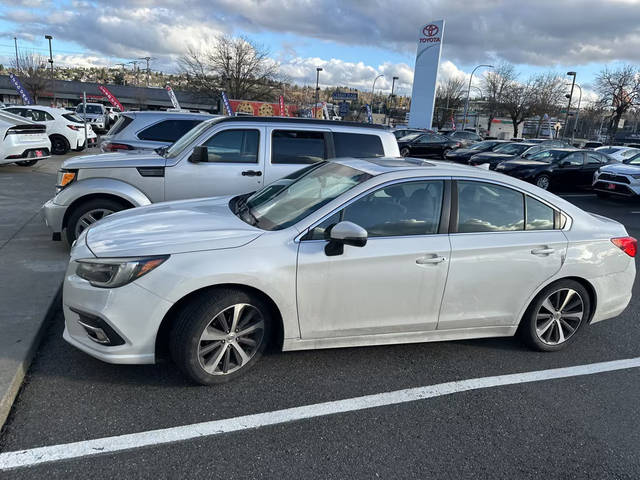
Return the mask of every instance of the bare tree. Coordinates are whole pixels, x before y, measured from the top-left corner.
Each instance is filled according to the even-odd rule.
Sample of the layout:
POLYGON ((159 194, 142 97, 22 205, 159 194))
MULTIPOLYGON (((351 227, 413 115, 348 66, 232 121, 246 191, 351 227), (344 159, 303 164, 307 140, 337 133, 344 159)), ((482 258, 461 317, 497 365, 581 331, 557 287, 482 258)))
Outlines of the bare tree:
POLYGON ((225 90, 230 98, 250 100, 271 100, 281 84, 278 80, 278 65, 269 56, 269 50, 245 37, 231 37, 227 35, 218 35, 212 45, 202 49, 189 48, 186 54, 180 60, 180 66, 183 72, 187 75, 189 88, 212 97, 217 97, 220 90, 225 90))
POLYGON ((514 137, 518 137, 519 127, 526 117, 530 115, 532 105, 534 97, 533 79, 529 79, 523 83, 514 80, 504 87, 502 106, 512 121, 514 133, 514 137))
POLYGON ((537 75, 532 80, 531 103, 530 114, 539 116, 536 136, 540 135, 543 119, 545 114, 553 115, 559 112, 564 98, 565 87, 564 89, 565 80, 554 72, 549 72, 537 75))
POLYGON ((451 77, 444 82, 437 85, 436 93, 435 107, 436 115, 436 121, 438 129, 442 129, 445 124, 452 116, 457 109, 461 108, 464 102, 464 86, 465 80, 461 77, 451 77))
POLYGON ((28 91, 36 104, 39 97, 46 89, 50 84, 50 75, 47 70, 46 65, 46 59, 41 55, 31 52, 24 52, 19 55, 18 60, 19 65, 12 61, 12 66, 21 82, 28 91))
POLYGON ((634 106, 640 104, 640 71, 631 65, 625 65, 616 70, 610 70, 605 67, 597 76, 595 82, 595 89, 605 102, 613 108, 613 110, 608 122, 608 130, 609 140, 613 141, 618 128, 619 123, 624 114, 634 106))
POLYGON ((486 109, 488 114, 487 131, 490 132, 492 122, 502 109, 505 90, 517 77, 514 66, 511 64, 504 62, 496 66, 493 70, 489 70, 484 76, 482 82, 484 94, 486 95, 486 109))

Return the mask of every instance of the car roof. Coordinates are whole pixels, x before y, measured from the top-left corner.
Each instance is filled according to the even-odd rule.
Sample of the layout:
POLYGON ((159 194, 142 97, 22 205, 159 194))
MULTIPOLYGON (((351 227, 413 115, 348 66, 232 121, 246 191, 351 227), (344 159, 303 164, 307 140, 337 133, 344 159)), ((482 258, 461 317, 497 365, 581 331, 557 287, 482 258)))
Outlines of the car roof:
POLYGON ((315 119, 291 117, 263 117, 257 116, 244 115, 240 116, 222 116, 210 120, 211 123, 232 123, 236 122, 249 123, 292 124, 309 125, 345 126, 381 130, 387 131, 387 127, 383 125, 344 121, 339 121, 315 119))
POLYGON ((30 109, 39 109, 44 111, 62 113, 67 114, 72 112, 60 107, 53 107, 40 105, 34 104, 36 105, 12 105, 6 108, 30 109))
POLYGON ((387 173, 411 170, 417 174, 444 175, 476 174, 485 170, 457 163, 422 159, 410 157, 371 157, 363 158, 341 157, 330 161, 351 167, 365 172, 375 176, 387 173))
POLYGON ((136 117, 155 116, 170 117, 174 116, 178 117, 207 118, 217 118, 222 116, 212 114, 195 112, 176 112, 160 110, 152 111, 154 110, 142 111, 131 111, 127 110, 127 111, 121 113, 136 117))

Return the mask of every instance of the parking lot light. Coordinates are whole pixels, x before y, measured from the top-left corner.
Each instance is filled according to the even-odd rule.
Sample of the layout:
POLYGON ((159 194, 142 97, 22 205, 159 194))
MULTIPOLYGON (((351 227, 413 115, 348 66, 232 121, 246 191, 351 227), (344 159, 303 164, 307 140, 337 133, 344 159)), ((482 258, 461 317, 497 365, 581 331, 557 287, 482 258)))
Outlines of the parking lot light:
POLYGON ((567 71, 567 76, 572 76, 572 80, 571 89, 570 93, 569 93, 567 110, 565 118, 565 125, 563 129, 562 139, 563 138, 564 140, 568 121, 569 113, 571 105, 571 103, 576 76, 576 72, 574 71, 569 71, 568 73, 567 71))
POLYGON ((51 42, 53 38, 51 35, 45 35, 44 38, 48 40, 49 44, 50 57, 48 61, 50 63, 51 73, 51 86, 53 94, 53 106, 57 105, 56 104, 56 96, 54 80, 54 70, 52 54, 52 42, 51 42))
POLYGON ((485 64, 480 64, 475 67, 472 71, 469 81, 467 95, 464 112, 464 116, 463 123, 462 127, 463 131, 465 130, 469 105, 469 101, 471 85, 472 79, 474 74, 477 69, 481 67, 494 68, 494 66, 493 65, 485 64))
POLYGON ((319 75, 320 71, 324 71, 322 67, 317 67, 316 70, 317 75, 316 80, 316 90, 315 107, 317 110, 317 106, 319 101, 319 75))

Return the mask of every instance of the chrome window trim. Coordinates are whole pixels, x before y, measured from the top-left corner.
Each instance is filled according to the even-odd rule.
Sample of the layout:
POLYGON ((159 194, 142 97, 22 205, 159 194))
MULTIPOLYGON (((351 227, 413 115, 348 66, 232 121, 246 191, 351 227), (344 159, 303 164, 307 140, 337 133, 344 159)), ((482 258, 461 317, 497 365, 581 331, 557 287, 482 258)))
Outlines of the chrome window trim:
MULTIPOLYGON (((435 181, 439 180, 445 182, 452 179, 451 177, 445 176, 434 176, 432 177, 407 177, 399 179, 390 180, 376 185, 365 191, 346 201, 326 215, 306 228, 302 228, 301 232, 294 239, 294 243, 298 243, 302 241, 301 238, 307 234, 312 229, 325 220, 349 205, 354 202, 376 190, 398 183, 407 183, 433 180, 435 181)), ((447 235, 449 234, 433 233, 435 234, 402 236, 370 237, 376 239, 380 238, 425 237, 431 237, 437 235, 447 235)), ((327 241, 325 240, 305 240, 305 242, 318 241, 327 241)), ((445 202, 443 197, 443 201, 441 207, 441 215, 442 213, 442 206, 445 202)))

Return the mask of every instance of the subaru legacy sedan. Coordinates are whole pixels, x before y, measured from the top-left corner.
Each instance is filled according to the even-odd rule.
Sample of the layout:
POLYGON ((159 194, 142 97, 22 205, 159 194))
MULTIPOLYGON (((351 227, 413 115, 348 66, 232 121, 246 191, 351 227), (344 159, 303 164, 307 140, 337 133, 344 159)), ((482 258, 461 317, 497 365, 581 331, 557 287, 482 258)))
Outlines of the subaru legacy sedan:
POLYGON ((407 158, 375 158, 326 161, 308 166, 252 194, 162 203, 116 213, 85 229, 75 242, 64 284, 65 340, 102 361, 124 364, 154 363, 167 353, 194 382, 212 384, 227 381, 248 371, 268 345, 284 350, 294 350, 421 342, 519 335, 531 348, 553 352, 574 341, 583 327, 619 315, 629 303, 635 275, 636 242, 619 222, 589 213, 538 187, 497 173, 467 166, 407 158))

